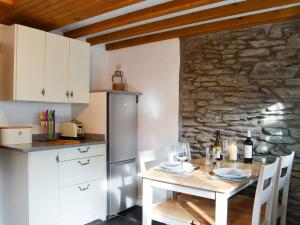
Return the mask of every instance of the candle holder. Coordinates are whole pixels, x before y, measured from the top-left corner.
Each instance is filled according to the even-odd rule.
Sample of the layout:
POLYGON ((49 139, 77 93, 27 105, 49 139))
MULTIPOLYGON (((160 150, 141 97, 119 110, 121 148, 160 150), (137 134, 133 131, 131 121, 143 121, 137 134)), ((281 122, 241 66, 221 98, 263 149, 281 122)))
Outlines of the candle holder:
POLYGON ((229 157, 229 161, 236 162, 237 162, 238 158, 238 150, 236 142, 232 140, 233 141, 230 141, 228 148, 229 157))

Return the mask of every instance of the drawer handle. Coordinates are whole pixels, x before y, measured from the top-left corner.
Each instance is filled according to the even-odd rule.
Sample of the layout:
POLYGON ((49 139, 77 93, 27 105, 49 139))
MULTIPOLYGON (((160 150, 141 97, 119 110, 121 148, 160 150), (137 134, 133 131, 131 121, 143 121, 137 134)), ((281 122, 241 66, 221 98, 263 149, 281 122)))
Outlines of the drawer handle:
POLYGON ((76 149, 81 153, 87 153, 89 151, 90 147, 89 148, 88 146, 86 150, 81 150, 80 148, 76 149))
POLYGON ((87 162, 84 163, 79 160, 78 163, 82 166, 90 164, 90 160, 88 158, 87 162))
POLYGON ((83 188, 84 187, 78 186, 78 187, 80 191, 85 191, 89 189, 90 185, 89 183, 87 186, 83 188))

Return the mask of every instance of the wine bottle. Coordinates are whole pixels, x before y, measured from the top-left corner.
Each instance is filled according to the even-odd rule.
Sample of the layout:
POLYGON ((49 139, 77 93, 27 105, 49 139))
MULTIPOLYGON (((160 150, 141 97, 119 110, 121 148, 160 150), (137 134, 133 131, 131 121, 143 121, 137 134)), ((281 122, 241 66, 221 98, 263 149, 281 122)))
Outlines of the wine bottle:
POLYGON ((216 160, 222 160, 223 158, 222 154, 221 153, 222 149, 222 145, 220 136, 220 132, 221 131, 217 130, 217 134, 216 138, 214 142, 214 147, 216 150, 216 160))
POLYGON ((244 163, 250 164, 252 163, 253 153, 253 143, 251 139, 251 132, 249 129, 247 133, 247 138, 245 142, 244 143, 244 163))

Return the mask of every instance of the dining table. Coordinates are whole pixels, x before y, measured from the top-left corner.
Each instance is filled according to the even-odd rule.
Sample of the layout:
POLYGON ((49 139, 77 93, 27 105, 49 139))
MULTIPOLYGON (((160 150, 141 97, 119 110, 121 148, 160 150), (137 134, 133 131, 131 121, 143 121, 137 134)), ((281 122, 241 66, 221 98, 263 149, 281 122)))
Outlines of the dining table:
POLYGON ((242 162, 220 161, 214 164, 207 165, 205 159, 201 158, 199 159, 194 159, 190 162, 197 168, 190 173, 182 176, 153 168, 139 174, 142 179, 143 195, 143 225, 151 225, 152 221, 153 193, 154 189, 163 189, 169 191, 187 194, 190 195, 210 199, 215 201, 215 212, 214 225, 227 225, 228 203, 229 198, 240 192, 250 185, 256 182, 259 176, 260 170, 263 164, 258 162, 254 162, 251 164, 246 164, 242 162), (213 172, 216 167, 221 168, 234 168, 250 170, 250 177, 240 181, 235 181, 219 179, 213 172))

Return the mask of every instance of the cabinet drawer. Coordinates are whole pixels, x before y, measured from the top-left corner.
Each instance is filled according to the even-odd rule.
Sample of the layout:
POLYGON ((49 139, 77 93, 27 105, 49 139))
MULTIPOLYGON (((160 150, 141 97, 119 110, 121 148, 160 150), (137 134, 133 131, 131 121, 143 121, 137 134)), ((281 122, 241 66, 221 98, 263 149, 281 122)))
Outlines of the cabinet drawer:
POLYGON ((60 189, 60 216, 62 220, 67 219, 80 214, 94 210, 99 209, 99 211, 106 210, 106 185, 105 181, 95 181, 82 184, 60 189))
POLYGON ((106 153, 106 145, 104 144, 102 145, 97 145, 85 146, 81 146, 70 148, 64 148, 59 150, 59 159, 60 161, 64 161, 82 158, 84 158, 101 155, 105 155, 106 153))
POLYGON ((73 185, 90 181, 92 180, 103 179, 106 177, 106 160, 104 156, 98 156, 94 157, 79 159, 68 161, 60 162, 59 165, 59 174, 60 172, 59 181, 60 187, 64 187, 73 185))

